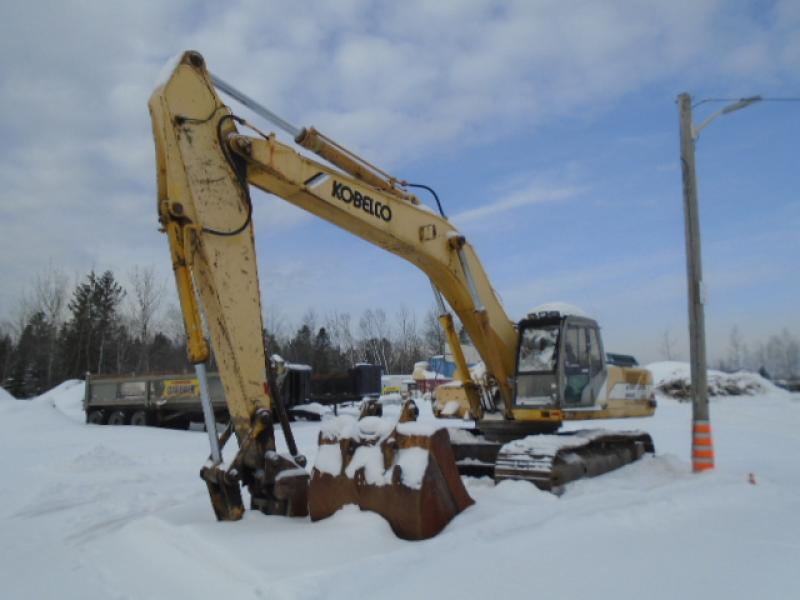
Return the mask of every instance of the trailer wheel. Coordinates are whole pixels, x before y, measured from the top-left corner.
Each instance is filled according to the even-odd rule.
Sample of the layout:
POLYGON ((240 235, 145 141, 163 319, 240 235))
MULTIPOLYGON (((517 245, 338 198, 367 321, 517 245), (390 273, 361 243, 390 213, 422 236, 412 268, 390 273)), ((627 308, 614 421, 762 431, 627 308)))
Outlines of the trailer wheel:
POLYGON ((108 420, 108 425, 125 425, 128 421, 126 412, 121 410, 115 410, 109 415, 108 420))
POLYGON ((134 412, 130 419, 130 424, 134 426, 146 426, 150 424, 150 420, 149 415, 146 410, 139 410, 134 412))
POLYGON ((105 416, 104 412, 100 409, 94 409, 88 412, 87 419, 87 423, 91 424, 100 425, 104 424, 105 420, 105 416))

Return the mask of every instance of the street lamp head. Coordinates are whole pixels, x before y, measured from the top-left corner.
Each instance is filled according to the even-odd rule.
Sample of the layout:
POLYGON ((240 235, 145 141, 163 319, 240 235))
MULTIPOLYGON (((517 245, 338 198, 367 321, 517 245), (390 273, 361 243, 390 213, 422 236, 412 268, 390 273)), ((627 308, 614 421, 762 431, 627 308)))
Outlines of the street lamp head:
MULTIPOLYGON (((728 114, 744 108, 762 100, 761 95, 751 96, 752 97, 743 98, 723 108, 712 114, 707 118, 697 127, 691 126, 691 138, 696 141, 699 137, 700 133, 704 129, 719 116, 728 114)), ((698 105, 704 102, 713 100, 705 100, 698 103, 698 105)))
POLYGON ((722 114, 728 114, 744 108, 762 100, 762 96, 758 95, 750 97, 743 98, 736 102, 723 108, 721 111, 722 114))

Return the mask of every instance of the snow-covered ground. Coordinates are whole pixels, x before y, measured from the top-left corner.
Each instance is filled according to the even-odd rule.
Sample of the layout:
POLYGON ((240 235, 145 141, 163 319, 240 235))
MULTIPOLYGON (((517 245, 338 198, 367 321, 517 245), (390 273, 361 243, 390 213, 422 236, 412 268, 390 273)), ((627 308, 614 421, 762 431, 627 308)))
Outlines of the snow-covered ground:
MULTIPOLYGON (((718 469, 702 475, 690 474, 690 405, 662 397, 655 418, 605 423, 606 427, 647 430, 653 435, 658 454, 601 478, 574 482, 560 499, 523 482, 466 481, 476 504, 457 517, 437 538, 422 542, 399 541, 379 516, 348 507, 323 522, 267 516, 249 511, 240 523, 216 523, 198 469, 209 452, 204 432, 85 425, 81 408, 82 382, 68 382, 33 401, 18 401, 0 394, 0 598, 118 599, 165 598, 513 598, 782 599, 800 596, 796 576, 800 558, 800 396, 776 390, 757 396, 713 399, 711 409, 718 469)), ((299 446, 313 462, 320 423, 299 423, 294 427, 299 446)), ((433 418, 423 406, 421 419, 433 418)))

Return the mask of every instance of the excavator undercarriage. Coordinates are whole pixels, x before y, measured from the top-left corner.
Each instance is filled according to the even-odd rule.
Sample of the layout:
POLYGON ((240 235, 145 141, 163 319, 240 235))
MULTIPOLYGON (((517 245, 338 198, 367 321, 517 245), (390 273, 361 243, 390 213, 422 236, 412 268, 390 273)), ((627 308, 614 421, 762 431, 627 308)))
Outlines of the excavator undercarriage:
POLYGON ((459 473, 466 476, 480 477, 487 476, 498 482, 508 479, 524 480, 532 483, 542 490, 560 494, 567 483, 578 479, 600 475, 621 467, 639 459, 647 452, 654 453, 652 438, 647 433, 631 431, 612 432, 601 430, 587 430, 558 434, 539 434, 509 441, 505 443, 487 438, 478 432, 462 429, 449 429, 450 440, 459 473))

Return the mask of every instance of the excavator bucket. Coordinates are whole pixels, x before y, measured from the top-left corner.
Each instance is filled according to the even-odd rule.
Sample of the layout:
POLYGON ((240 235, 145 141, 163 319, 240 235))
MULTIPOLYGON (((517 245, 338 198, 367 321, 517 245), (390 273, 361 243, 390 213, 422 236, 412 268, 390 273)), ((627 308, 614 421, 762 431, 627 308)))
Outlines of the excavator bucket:
POLYGON ((359 420, 343 415, 325 424, 320 432, 318 453, 309 488, 309 509, 312 521, 329 517, 346 504, 354 504, 365 510, 376 512, 387 520, 397 536, 410 540, 421 540, 435 536, 459 513, 474 502, 468 494, 460 478, 446 429, 433 430, 429 426, 414 422, 393 423, 377 417, 366 417, 359 420))

